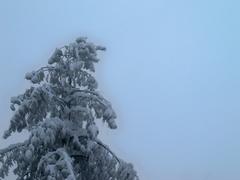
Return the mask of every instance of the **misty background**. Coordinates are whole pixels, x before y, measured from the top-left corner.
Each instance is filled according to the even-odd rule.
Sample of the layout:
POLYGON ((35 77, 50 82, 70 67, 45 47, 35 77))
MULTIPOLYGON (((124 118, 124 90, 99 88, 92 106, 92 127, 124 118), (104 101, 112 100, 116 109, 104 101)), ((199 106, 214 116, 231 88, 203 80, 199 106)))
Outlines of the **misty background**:
MULTIPOLYGON (((240 10, 240 1, 234 0, 145 0, 123 0, 119 1, 103 0, 99 1, 95 0, 44 0, 38 1, 24 0, 18 1, 8 0, 0 2, 0 133, 7 129, 12 112, 10 110, 10 97, 20 94, 30 85, 24 78, 25 73, 46 65, 49 57, 56 47, 60 47, 73 41, 80 36, 88 36, 90 41, 107 47, 107 51, 100 55, 102 59, 96 66, 96 77, 99 83, 99 88, 104 96, 111 102, 118 115, 117 123, 119 128, 113 132, 100 123, 102 140, 120 157, 128 162, 132 162, 139 175, 141 180, 240 180, 240 174, 240 74, 240 10)), ((14 142, 20 142, 27 138, 27 133, 13 135, 7 140, 0 139, 0 149, 14 142)), ((11 175, 6 180, 13 180, 15 176, 11 175)))

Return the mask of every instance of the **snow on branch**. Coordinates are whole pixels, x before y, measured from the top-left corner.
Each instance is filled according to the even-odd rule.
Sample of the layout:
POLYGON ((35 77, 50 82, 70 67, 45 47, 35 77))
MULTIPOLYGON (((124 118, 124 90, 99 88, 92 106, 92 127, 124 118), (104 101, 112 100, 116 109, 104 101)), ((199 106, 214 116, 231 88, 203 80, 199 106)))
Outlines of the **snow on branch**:
POLYGON ((37 170, 38 173, 41 173, 41 170, 48 174, 48 177, 49 179, 59 177, 69 180, 76 180, 76 178, 73 170, 72 161, 71 157, 70 157, 64 148, 60 148, 55 151, 51 152, 49 152, 44 156, 40 159, 37 170))
POLYGON ((27 145, 28 141, 28 140, 25 141, 21 143, 18 143, 10 145, 6 148, 0 150, 0 155, 3 155, 16 149, 18 149, 23 146, 27 145))

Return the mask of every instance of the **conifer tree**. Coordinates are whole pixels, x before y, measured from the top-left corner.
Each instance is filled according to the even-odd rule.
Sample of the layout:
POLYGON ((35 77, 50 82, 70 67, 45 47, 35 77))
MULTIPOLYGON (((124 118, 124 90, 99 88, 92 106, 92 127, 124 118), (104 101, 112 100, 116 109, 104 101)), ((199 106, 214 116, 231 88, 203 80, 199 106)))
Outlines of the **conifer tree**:
POLYGON ((29 133, 29 138, 23 142, 11 145, 4 149, 0 150, 0 177, 5 179, 9 172, 13 167, 13 173, 17 176, 17 180, 124 180, 137 180, 139 179, 132 165, 118 158, 98 137, 99 131, 95 121, 101 120, 108 125, 109 128, 116 129, 116 115, 111 105, 107 100, 103 98, 97 90, 98 85, 96 80, 93 75, 95 70, 94 63, 99 62, 97 52, 105 50, 105 47, 95 45, 87 41, 87 38, 80 37, 75 42, 55 50, 55 51, 48 61, 48 65, 37 70, 26 74, 25 78, 31 82, 32 86, 22 94, 11 98, 11 109, 14 113, 10 121, 10 126, 5 132, 3 138, 8 138, 11 134, 16 132, 21 133, 25 128, 29 133))

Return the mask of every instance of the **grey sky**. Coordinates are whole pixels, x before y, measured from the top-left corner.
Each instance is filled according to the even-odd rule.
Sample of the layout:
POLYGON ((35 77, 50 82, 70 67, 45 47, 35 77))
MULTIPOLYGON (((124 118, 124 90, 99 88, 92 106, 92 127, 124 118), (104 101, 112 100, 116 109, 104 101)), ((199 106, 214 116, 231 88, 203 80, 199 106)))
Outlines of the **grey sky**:
MULTIPOLYGON (((133 162, 142 180, 240 180, 240 174, 240 130, 240 70, 240 57, 239 53, 240 41, 240 10, 240 3, 236 0, 205 0, 197 1, 185 0, 181 1, 175 0, 126 0, 116 1, 104 0, 98 1, 88 0, 49 0, 36 1, 26 0, 17 1, 9 0, 0 2, 0 68, 0 96, 1 132, 8 127, 11 114, 9 107, 9 98, 22 92, 29 84, 23 79, 25 72, 46 64, 48 58, 56 47, 61 46, 72 41, 79 36, 88 36, 91 41, 106 46, 108 50, 102 55, 102 61, 96 66, 101 92, 110 100, 118 115, 118 131, 113 131, 106 129, 103 133, 103 138, 118 155, 128 161, 133 162)), ((17 135, 8 140, 0 140, 1 148, 12 142, 21 141, 25 137, 17 135)))

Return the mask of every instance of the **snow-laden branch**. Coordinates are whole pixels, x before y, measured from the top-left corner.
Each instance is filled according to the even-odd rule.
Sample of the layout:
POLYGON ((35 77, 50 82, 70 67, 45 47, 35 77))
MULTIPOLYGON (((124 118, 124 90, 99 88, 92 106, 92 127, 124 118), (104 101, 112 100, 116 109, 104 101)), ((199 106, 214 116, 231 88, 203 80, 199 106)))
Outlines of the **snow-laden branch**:
POLYGON ((10 145, 6 148, 0 150, 0 155, 3 155, 7 153, 16 149, 20 149, 19 148, 26 145, 28 141, 27 140, 21 143, 18 143, 10 145))
POLYGON ((45 156, 42 157, 38 165, 37 171, 39 171, 41 169, 45 162, 48 164, 48 161, 51 160, 52 156, 56 154, 57 154, 61 157, 56 161, 55 165, 53 165, 54 167, 57 163, 57 162, 64 161, 65 165, 66 168, 69 173, 68 178, 71 178, 68 180, 76 180, 75 173, 74 175, 73 169, 74 169, 72 165, 72 160, 70 156, 68 154, 64 148, 61 148, 57 149, 58 150, 52 152, 48 152, 45 156))
POLYGON ((117 160, 119 164, 121 163, 120 159, 116 156, 114 152, 110 150, 108 146, 104 144, 98 139, 96 139, 95 142, 102 147, 107 151, 117 160))
POLYGON ((70 180, 76 180, 76 178, 74 174, 73 169, 71 162, 72 161, 68 154, 67 154, 65 149, 63 148, 61 148, 57 150, 58 153, 62 155, 63 160, 66 162, 67 169, 68 169, 70 173, 70 177, 73 178, 70 180))
MULTIPOLYGON (((74 95, 76 93, 81 93, 82 96, 88 96, 90 95, 92 99, 93 99, 100 103, 101 104, 107 106, 105 105, 109 104, 104 98, 100 97, 100 95, 96 92, 88 90, 82 90, 75 88, 77 89, 75 89, 71 91, 71 95, 74 95)), ((68 101, 71 102, 74 98, 75 97, 70 97, 72 98, 68 101)))

